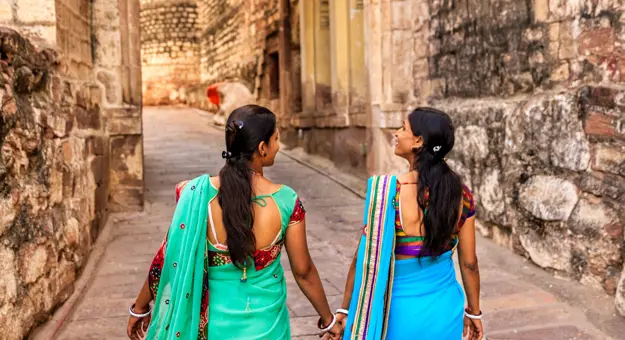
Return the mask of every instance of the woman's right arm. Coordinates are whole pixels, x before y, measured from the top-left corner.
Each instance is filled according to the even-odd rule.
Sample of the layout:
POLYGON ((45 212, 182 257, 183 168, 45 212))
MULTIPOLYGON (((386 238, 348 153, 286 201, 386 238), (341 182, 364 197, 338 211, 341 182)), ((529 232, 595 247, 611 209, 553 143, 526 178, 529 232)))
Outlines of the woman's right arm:
MULTIPOLYGON (((286 239, 285 244, 292 272, 296 282, 301 290, 314 307, 321 319, 323 325, 329 325, 333 319, 333 314, 329 306, 321 280, 309 252, 306 237, 305 221, 301 221, 289 226, 286 232, 286 239)), ((338 338, 341 327, 337 324, 329 331, 338 338)))
POLYGON ((351 297, 353 292, 354 284, 355 273, 357 258, 358 250, 360 246, 360 240, 357 246, 349 268, 346 282, 345 286, 345 290, 343 300, 341 306, 342 309, 348 310, 351 302, 351 297))

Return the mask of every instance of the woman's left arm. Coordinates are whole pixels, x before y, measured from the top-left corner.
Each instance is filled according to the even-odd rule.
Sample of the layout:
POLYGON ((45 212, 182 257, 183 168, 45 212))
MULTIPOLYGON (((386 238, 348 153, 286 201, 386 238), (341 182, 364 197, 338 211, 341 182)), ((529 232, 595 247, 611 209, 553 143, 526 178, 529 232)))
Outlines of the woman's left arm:
POLYGON ((471 217, 466 220, 459 233, 458 255, 461 274, 468 304, 469 312, 476 315, 480 313, 480 303, 479 299, 480 291, 480 279, 478 261, 476 253, 475 228, 475 217, 471 217))
POLYGON ((484 333, 483 326, 481 320, 480 299, 479 301, 480 291, 480 279, 478 262, 476 253, 475 230, 475 217, 471 216, 466 220, 459 233, 459 241, 458 248, 459 264, 465 292, 467 297, 468 313, 478 317, 472 317, 469 315, 465 315, 464 320, 464 330, 463 334, 469 340, 482 340, 484 333))

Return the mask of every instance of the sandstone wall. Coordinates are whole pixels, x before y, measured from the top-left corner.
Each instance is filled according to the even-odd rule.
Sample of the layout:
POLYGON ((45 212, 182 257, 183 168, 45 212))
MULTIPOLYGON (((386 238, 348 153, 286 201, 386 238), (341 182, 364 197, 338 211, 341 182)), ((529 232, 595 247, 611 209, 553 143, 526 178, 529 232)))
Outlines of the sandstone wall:
POLYGON ((0 279, 0 330, 3 339, 21 339, 33 326, 45 320, 53 309, 68 298, 72 292, 74 279, 87 258, 92 244, 105 220, 107 198, 106 139, 101 130, 100 103, 102 92, 94 83, 76 78, 64 72, 68 67, 54 50, 37 48, 12 29, 0 28, 0 43, 1 61, 0 95, 2 101, 0 135, 2 155, 0 165, 0 267, 3 273, 0 279))
POLYGON ((201 77, 200 64, 199 21, 196 0, 163 0, 159 1, 143 0, 141 4, 141 37, 143 88, 143 101, 145 105, 156 105, 182 103, 186 103, 189 89, 199 84, 201 77))
MULTIPOLYGON (((252 18, 255 9, 259 9, 262 15, 264 8, 260 7, 258 1, 251 2, 242 0, 198 0, 199 15, 202 19, 200 40, 201 48, 201 72, 202 82, 210 84, 226 80, 235 80, 243 82, 252 90, 255 83, 259 56, 254 53, 257 42, 256 37, 263 37, 263 32, 259 30, 252 18)), ((277 11, 277 5, 272 8, 277 11)))
POLYGON ((74 284, 107 217, 108 211, 140 209, 143 203, 143 167, 141 113, 141 82, 139 40, 138 3, 113 0, 14 0, 0 3, 0 114, 0 217, 0 268, 3 274, 0 282, 0 339, 23 339, 33 327, 47 319, 56 307, 66 300, 74 289, 74 284))
POLYGON ((527 257, 541 267, 578 280, 584 284, 616 297, 616 308, 625 316, 625 242, 623 230, 625 223, 625 148, 623 92, 625 81, 625 15, 621 1, 550 0, 510 1, 457 0, 453 1, 415 0, 411 1, 391 1, 389 6, 369 4, 369 52, 386 45, 383 53, 369 60, 370 111, 369 140, 372 146, 368 158, 371 172, 393 172, 405 170, 405 165, 392 157, 391 144, 392 134, 406 114, 416 106, 427 104, 450 112, 456 125, 457 141, 449 162, 464 178, 476 194, 481 233, 527 257), (378 20, 375 13, 387 14, 378 20), (382 39, 387 34, 393 39, 382 39))

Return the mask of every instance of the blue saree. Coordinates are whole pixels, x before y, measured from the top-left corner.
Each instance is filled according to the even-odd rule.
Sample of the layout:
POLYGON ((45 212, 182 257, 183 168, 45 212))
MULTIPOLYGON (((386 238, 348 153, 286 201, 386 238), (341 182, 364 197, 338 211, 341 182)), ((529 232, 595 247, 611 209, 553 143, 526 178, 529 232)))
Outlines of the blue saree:
POLYGON ((357 255, 354 285, 345 332, 343 339, 375 340, 384 339, 390 340, 401 339, 462 339, 464 294, 456 279, 452 256, 454 250, 450 250, 435 258, 430 257, 395 260, 395 209, 392 202, 396 192, 396 176, 374 176, 369 180, 364 219, 366 225, 360 243, 357 255))

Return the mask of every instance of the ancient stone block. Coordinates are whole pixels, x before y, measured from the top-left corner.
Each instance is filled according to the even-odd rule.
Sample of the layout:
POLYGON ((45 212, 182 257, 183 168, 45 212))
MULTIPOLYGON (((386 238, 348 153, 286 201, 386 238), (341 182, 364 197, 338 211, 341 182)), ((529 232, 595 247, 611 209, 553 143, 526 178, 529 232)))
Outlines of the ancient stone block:
POLYGON ((142 137, 139 135, 130 135, 128 136, 118 136, 110 138, 110 158, 111 166, 110 179, 112 188, 119 188, 127 186, 132 187, 143 187, 143 158, 142 137))
POLYGON ((536 22, 543 22, 547 20, 549 16, 549 0, 534 0, 534 8, 533 6, 534 14, 534 18, 536 22))
POLYGON ((143 206, 144 196, 143 188, 125 188, 121 189, 117 189, 109 191, 109 207, 110 211, 114 212, 129 211, 134 211, 142 209, 143 206))
POLYGON ((20 278, 26 283, 32 283, 45 274, 47 269, 46 267, 48 259, 48 253, 44 245, 29 244, 19 250, 18 256, 20 260, 20 278))
POLYGON ((105 91, 104 90, 106 100, 108 104, 116 104, 121 99, 118 94, 119 90, 119 86, 116 81, 118 81, 114 75, 109 72, 105 71, 100 71, 97 75, 97 79, 101 82, 104 87, 105 91))
POLYGON ((583 32, 577 39, 578 47, 580 55, 588 55, 592 54, 597 55, 610 55, 614 49, 615 37, 614 29, 611 27, 606 28, 594 28, 583 32))
POLYGON ((491 214, 491 220, 504 213, 505 206, 504 193, 502 189, 500 173, 499 169, 490 169, 484 175, 484 177, 481 182, 481 187, 475 188, 479 190, 477 194, 479 198, 479 202, 483 208, 485 213, 491 214))
POLYGON ((488 142, 489 138, 485 128, 473 125, 461 126, 456 129, 456 139, 464 141, 456 146, 455 149, 459 152, 466 155, 471 158, 479 161, 484 159, 489 155, 488 142))
POLYGON ((100 109, 97 107, 90 109, 85 109, 81 107, 75 107, 74 114, 76 118, 77 126, 80 129, 90 129, 99 130, 101 127, 100 109))
POLYGON ((519 191, 519 204, 534 216, 543 220, 550 221, 567 221, 578 201, 578 189, 573 183, 553 176, 543 176, 539 175, 532 177, 525 183, 521 187, 519 191))
POLYGON ((584 236, 589 240, 594 240, 599 237, 607 236, 617 240, 623 238, 622 231, 622 226, 619 221, 616 213, 610 208, 599 202, 592 202, 588 199, 582 198, 573 212, 569 221, 569 229, 573 232, 584 236))
POLYGON ((567 272, 571 270, 571 251, 568 239, 556 230, 552 230, 548 228, 544 230, 540 234, 533 230, 530 230, 520 235, 519 236, 522 247, 526 250, 533 262, 542 267, 547 268, 551 268, 567 272))
POLYGON ((16 302, 17 294, 17 284, 15 262, 15 253, 10 249, 0 245, 0 269, 3 274, 0 278, 0 302, 3 306, 14 303, 16 302))
POLYGON ((621 275, 618 285, 615 300, 615 305, 617 310, 620 314, 620 315, 625 317, 625 266, 624 269, 621 275))
POLYGON ((613 114, 599 111, 590 111, 584 123, 584 129, 587 135, 588 134, 598 138, 615 137, 619 139, 625 139, 625 132, 617 127, 621 125, 619 117, 613 114))
POLYGON ((18 20, 25 23, 46 22, 56 22, 56 17, 55 4, 52 2, 44 0, 18 0, 16 2, 17 16, 18 20))
POLYGON ((608 146, 600 145, 596 147, 594 154, 594 159, 592 167, 595 170, 603 171, 625 176, 625 147, 614 147, 608 146))

